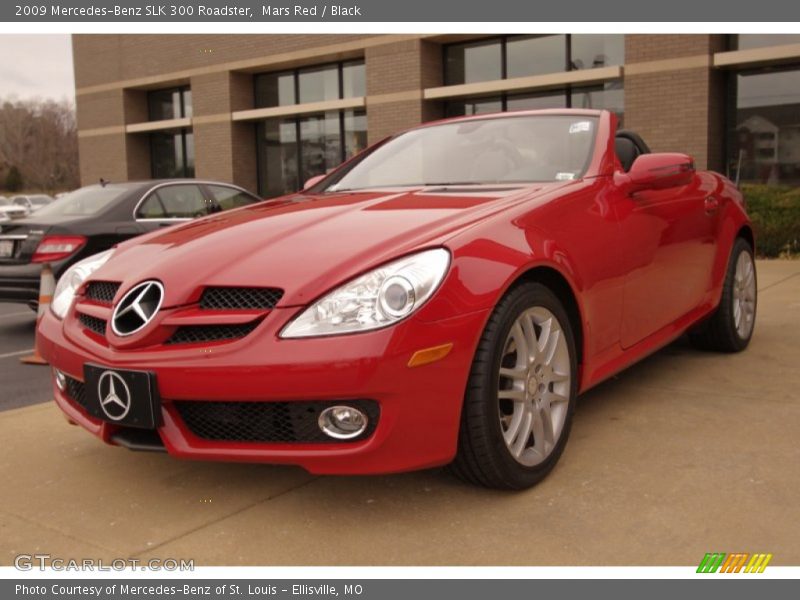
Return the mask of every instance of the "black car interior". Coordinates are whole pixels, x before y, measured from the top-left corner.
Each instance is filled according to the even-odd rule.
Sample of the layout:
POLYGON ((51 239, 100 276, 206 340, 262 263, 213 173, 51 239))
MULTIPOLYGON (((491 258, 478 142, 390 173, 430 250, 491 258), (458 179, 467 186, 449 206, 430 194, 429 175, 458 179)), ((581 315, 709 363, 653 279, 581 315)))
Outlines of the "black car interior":
POLYGON ((639 134, 629 130, 618 130, 615 136, 615 152, 622 165, 624 171, 628 172, 636 158, 642 154, 646 154, 651 152, 649 148, 639 134))

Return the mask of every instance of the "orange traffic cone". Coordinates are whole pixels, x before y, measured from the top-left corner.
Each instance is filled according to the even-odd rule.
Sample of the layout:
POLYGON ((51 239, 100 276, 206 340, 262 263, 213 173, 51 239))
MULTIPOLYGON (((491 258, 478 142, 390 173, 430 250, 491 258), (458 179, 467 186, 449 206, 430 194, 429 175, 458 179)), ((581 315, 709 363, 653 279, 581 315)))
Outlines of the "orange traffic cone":
POLYGON ((40 280, 40 286, 37 316, 37 324, 33 354, 21 358, 20 361, 25 364, 36 365, 48 365, 47 361, 42 357, 39 351, 38 334, 38 326, 41 319, 44 315, 49 307, 52 300, 55 287, 55 279, 51 267, 49 263, 45 263, 42 268, 40 280))

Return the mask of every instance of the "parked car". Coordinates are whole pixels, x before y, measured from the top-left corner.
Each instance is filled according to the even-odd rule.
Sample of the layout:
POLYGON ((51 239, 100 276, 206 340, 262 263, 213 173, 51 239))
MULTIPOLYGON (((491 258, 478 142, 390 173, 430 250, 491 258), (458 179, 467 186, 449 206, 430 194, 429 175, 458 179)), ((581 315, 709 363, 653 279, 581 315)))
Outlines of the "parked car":
POLYGON ((4 197, 0 197, 0 222, 4 222, 8 220, 23 218, 29 215, 29 211, 26 207, 12 203, 12 201, 4 197))
POLYGON ((231 208, 259 202, 259 198, 239 187, 219 182, 177 179, 91 185, 77 190, 37 211, 28 218, 7 223, 0 227, 0 302, 22 302, 37 308, 41 263, 50 263, 57 279, 72 265, 84 258, 110 248, 121 241, 151 231, 231 208))
POLYGON ((328 175, 313 179, 300 194, 142 236, 75 264, 58 285, 51 310, 38 325, 41 351, 54 367, 55 401, 68 418, 107 442, 136 449, 165 450, 178 457, 299 464, 313 473, 387 473, 449 464, 462 479, 494 488, 525 489, 542 479, 559 460, 569 435, 577 395, 689 331, 698 346, 728 352, 744 350, 753 332, 756 304, 753 234, 740 192, 721 174, 696 170, 692 158, 680 153, 651 153, 638 134, 616 130, 616 116, 606 111, 550 110, 475 116, 422 125, 373 146, 328 175))
POLYGON ((37 194, 35 195, 17 195, 12 197, 11 200, 13 204, 24 207, 31 213, 35 212, 41 208, 53 202, 54 199, 51 196, 43 194, 37 194))

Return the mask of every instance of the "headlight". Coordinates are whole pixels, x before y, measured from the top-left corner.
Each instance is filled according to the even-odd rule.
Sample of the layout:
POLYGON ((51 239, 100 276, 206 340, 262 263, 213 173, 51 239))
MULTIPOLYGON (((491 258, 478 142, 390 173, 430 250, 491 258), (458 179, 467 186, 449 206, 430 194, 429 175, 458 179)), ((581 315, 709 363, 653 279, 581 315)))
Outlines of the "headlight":
POLYGON ((390 325, 412 314, 434 293, 444 278, 450 262, 450 255, 447 250, 440 248, 420 252, 382 266, 349 282, 323 297, 308 308, 298 317, 287 325, 279 336, 283 338, 295 338, 334 335, 372 330, 390 325))
POLYGON ((56 286, 51 305, 51 309, 54 315, 60 319, 65 317, 74 299, 76 291, 87 278, 104 264, 111 257, 113 249, 91 256, 76 263, 68 269, 61 277, 56 286))

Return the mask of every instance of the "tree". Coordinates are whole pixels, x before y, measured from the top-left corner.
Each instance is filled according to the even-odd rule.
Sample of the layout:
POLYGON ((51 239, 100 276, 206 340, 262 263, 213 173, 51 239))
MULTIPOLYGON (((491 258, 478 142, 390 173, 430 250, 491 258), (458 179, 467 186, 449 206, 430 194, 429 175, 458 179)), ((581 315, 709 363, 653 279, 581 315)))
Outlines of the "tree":
POLYGON ((22 189, 23 185, 23 179, 21 174, 16 165, 12 165, 8 171, 5 180, 5 188, 11 192, 16 192, 22 189))
POLYGON ((66 101, 39 100, 21 101, 11 99, 0 102, 0 170, 8 169, 7 181, 12 165, 16 167, 22 183, 26 189, 51 192, 76 188, 79 184, 77 131, 74 106, 66 101))

